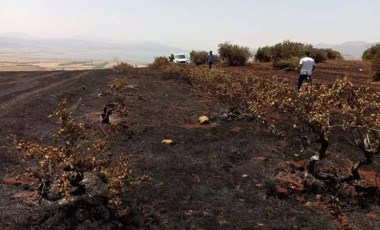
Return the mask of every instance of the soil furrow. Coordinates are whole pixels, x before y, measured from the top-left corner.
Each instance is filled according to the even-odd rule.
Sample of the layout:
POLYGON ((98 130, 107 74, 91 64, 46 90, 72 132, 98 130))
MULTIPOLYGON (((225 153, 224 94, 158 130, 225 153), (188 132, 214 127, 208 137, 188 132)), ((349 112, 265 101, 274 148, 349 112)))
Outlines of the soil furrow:
POLYGON ((79 73, 71 72, 72 73, 63 72, 55 72, 50 74, 38 75, 31 77, 30 76, 21 80, 5 83, 4 84, 0 83, 0 101, 4 100, 8 100, 8 98, 10 98, 14 95, 18 95, 32 91, 36 88, 39 88, 44 87, 51 84, 51 82, 58 81, 74 76, 79 73))
MULTIPOLYGON (((87 76, 92 71, 87 71, 73 76, 67 79, 66 77, 59 81, 56 81, 44 87, 39 87, 34 90, 29 91, 22 94, 13 98, 4 100, 5 101, 0 101, 0 106, 1 110, 0 111, 0 116, 2 116, 6 115, 11 112, 16 108, 20 106, 23 106, 34 100, 38 100, 39 97, 45 94, 48 94, 48 92, 53 91, 65 84, 74 80, 87 76)), ((66 75, 63 71, 62 75, 66 75)))

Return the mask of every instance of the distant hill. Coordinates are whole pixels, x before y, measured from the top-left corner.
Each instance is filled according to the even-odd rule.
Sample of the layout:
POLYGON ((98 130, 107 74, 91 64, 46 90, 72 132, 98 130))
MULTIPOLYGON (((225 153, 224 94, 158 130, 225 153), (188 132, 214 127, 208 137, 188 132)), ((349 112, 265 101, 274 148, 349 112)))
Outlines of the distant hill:
POLYGON ((126 61, 131 60, 144 63, 148 63, 153 61, 154 57, 159 56, 168 56, 174 52, 186 52, 185 50, 178 48, 155 43, 143 42, 125 42, 101 40, 67 39, 54 39, 36 38, 22 34, 12 33, 10 34, 0 34, 0 55, 17 55, 21 57, 38 58, 76 59, 89 59, 110 60, 117 59, 121 61, 126 61))
POLYGON ((347 59, 361 59, 362 54, 364 50, 374 45, 374 43, 370 43, 363 41, 349 41, 351 42, 347 42, 340 44, 332 44, 320 43, 314 46, 317 48, 330 48, 340 52, 346 60, 347 59))

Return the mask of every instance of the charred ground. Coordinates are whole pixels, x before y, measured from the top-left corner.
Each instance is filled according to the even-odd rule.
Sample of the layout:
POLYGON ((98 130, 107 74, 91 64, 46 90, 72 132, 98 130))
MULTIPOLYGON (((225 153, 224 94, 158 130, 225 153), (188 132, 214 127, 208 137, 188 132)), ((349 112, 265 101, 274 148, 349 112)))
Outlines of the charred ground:
MULTIPOLYGON (((2 176, 0 203, 0 226, 5 229, 40 228, 85 228, 96 227, 101 229, 114 228, 225 229, 331 229, 344 228, 377 229, 380 210, 376 200, 362 207, 343 210, 344 215, 337 215, 332 208, 334 201, 320 200, 317 193, 277 186, 279 178, 296 187, 303 183, 278 172, 284 169, 297 171, 301 161, 310 155, 301 155, 299 139, 290 140, 274 134, 262 122, 247 114, 240 114, 218 102, 204 97, 193 90, 186 80, 164 74, 156 70, 146 68, 134 70, 123 76, 116 76, 111 70, 36 72, 0 72, 0 124, 1 128, 0 139, 0 171, 2 176), (86 128, 94 135, 105 136, 101 129, 101 110, 107 102, 101 95, 111 81, 118 77, 126 79, 130 87, 127 102, 129 109, 124 128, 117 135, 105 137, 110 145, 111 152, 128 154, 135 175, 148 175, 150 179, 145 181, 125 195, 127 203, 122 207, 116 208, 101 197, 83 198, 74 203, 63 205, 47 202, 37 205, 38 198, 35 194, 35 180, 21 180, 16 176, 22 174, 24 169, 34 165, 34 161, 22 161, 18 153, 11 147, 7 138, 12 134, 31 140, 48 142, 58 126, 56 122, 48 117, 62 97, 67 98, 75 117, 87 124, 86 128), (199 125, 197 119, 201 114, 210 117, 210 124, 199 125), (164 139, 172 139, 175 145, 165 145, 160 142, 164 139)), ((317 83, 328 84, 340 76, 348 76, 355 84, 366 85, 378 91, 379 85, 370 81, 369 67, 361 62, 322 63, 313 75, 317 83)), ((236 73, 249 73, 256 76, 269 77, 275 76, 295 81, 297 73, 271 69, 271 65, 255 64, 247 67, 226 69, 236 73)), ((342 141, 342 145, 333 147, 334 156, 330 157, 327 165, 334 171, 345 170, 344 165, 358 157, 357 153, 342 141)), ((366 170, 376 180, 376 163, 366 170)))

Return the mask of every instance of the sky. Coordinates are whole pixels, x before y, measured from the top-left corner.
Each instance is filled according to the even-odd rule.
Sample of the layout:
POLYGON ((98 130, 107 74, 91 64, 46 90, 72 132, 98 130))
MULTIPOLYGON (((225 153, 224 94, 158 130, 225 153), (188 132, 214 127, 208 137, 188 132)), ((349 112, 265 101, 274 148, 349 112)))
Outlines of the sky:
POLYGON ((215 48, 219 44, 226 41, 250 47, 256 47, 275 44, 284 40, 296 41, 311 44, 324 43, 337 44, 348 41, 355 41, 380 42, 380 0, 247 0, 76 0, 0 0, 0 33, 23 33, 42 38, 70 38, 107 39, 120 41, 151 42, 192 49, 202 49, 215 48))

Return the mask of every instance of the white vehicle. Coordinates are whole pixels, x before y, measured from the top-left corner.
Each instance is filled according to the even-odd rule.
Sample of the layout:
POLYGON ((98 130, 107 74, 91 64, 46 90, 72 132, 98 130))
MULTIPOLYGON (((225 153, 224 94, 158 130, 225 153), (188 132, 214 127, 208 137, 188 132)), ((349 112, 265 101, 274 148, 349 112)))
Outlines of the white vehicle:
POLYGON ((174 57, 173 62, 176 63, 180 63, 189 64, 189 61, 187 57, 186 58, 186 54, 182 53, 175 53, 177 54, 173 54, 173 59, 174 57))

